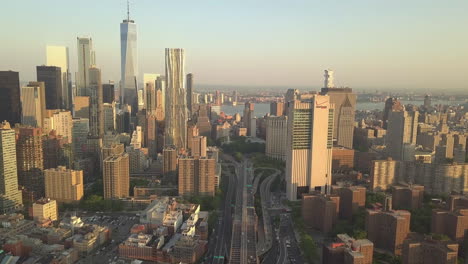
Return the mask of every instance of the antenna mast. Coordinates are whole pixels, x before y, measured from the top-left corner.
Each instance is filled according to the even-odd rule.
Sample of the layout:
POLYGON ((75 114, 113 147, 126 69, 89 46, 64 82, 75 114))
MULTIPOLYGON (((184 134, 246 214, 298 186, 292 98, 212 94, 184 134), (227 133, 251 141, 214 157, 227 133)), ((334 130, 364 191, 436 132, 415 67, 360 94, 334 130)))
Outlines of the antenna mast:
POLYGON ((129 0, 127 0, 127 21, 130 21, 129 10, 129 0))

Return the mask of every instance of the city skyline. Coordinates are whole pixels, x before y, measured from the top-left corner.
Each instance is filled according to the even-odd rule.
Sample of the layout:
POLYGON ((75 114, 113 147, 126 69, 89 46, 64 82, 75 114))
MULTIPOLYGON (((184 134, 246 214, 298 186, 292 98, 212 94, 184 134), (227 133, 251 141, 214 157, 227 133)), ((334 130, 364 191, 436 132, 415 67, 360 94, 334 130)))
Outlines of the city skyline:
MULTIPOLYGON (((460 72, 468 67, 463 45, 467 37, 459 33, 468 19, 462 14, 468 4, 462 1, 448 5, 436 2, 419 1, 405 2, 405 9, 401 9, 401 2, 379 3, 364 1, 357 3, 330 3, 324 4, 302 1, 295 1, 287 6, 263 1, 247 4, 242 2, 223 4, 212 2, 180 4, 176 3, 155 3, 148 1, 131 1, 131 18, 138 22, 138 45, 139 71, 138 82, 142 83, 142 75, 149 72, 164 73, 164 49, 170 47, 183 47, 188 55, 187 72, 195 72, 198 86, 222 85, 253 86, 281 86, 322 88, 321 71, 330 67, 337 71, 336 86, 348 86, 358 89, 410 88, 419 89, 465 89, 467 78, 462 74, 442 74, 446 72, 460 72), (428 17, 433 22, 429 26, 424 23, 428 17), (177 13, 178 19, 168 20, 177 13)), ((70 51, 70 71, 73 77, 77 71, 76 37, 87 36, 93 38, 98 65, 103 71, 103 80, 120 81, 119 40, 118 24, 126 17, 126 0, 117 2, 103 1, 93 4, 96 8, 87 11, 89 19, 79 16, 67 17, 65 8, 73 9, 77 14, 88 4, 84 3, 63 6, 53 5, 54 1, 43 3, 28 2, 30 8, 25 9, 17 3, 5 3, 6 16, 1 18, 16 26, 6 29, 4 47, 0 53, 2 60, 0 67, 6 70, 20 71, 21 82, 33 81, 35 66, 46 64, 46 46, 66 46, 70 51), (31 12, 48 14, 38 20, 23 19, 31 12), (52 29, 40 35, 41 28, 52 29), (9 15, 21 13, 21 17, 9 15)))

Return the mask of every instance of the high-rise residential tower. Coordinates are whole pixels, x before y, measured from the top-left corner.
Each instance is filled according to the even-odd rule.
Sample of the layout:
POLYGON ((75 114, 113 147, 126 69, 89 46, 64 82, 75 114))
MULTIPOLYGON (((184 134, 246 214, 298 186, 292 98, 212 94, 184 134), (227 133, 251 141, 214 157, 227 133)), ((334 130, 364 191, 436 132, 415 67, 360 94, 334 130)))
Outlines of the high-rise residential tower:
POLYGON ((0 122, 3 122, 5 120, 13 124, 20 123, 22 115, 20 99, 20 92, 19 73, 12 71, 0 71, 0 122))
POLYGON ((191 113, 192 111, 192 98, 194 90, 193 84, 194 80, 194 78, 193 73, 188 73, 186 76, 186 83, 187 89, 186 94, 187 100, 186 98, 187 103, 187 107, 189 112, 191 113))
POLYGON ((37 66, 37 81, 46 83, 45 85, 46 109, 63 109, 62 79, 62 72, 60 67, 54 66, 37 66))
POLYGON ((104 194, 104 199, 111 199, 129 197, 129 155, 126 153, 124 153, 120 155, 113 155, 106 158, 103 162, 103 172, 104 194))
POLYGON ((62 93, 62 105, 64 109, 71 110, 72 104, 72 92, 71 75, 69 69, 69 54, 68 47, 62 46, 47 46, 46 51, 47 55, 47 59, 46 66, 55 66, 60 67, 61 71, 62 93))
POLYGON ((309 100, 305 101, 296 100, 289 102, 288 125, 288 135, 286 151, 286 183, 287 199, 292 200, 299 199, 302 193, 307 193, 314 190, 328 193, 331 182, 332 151, 333 145, 333 104, 331 104, 329 96, 315 95, 309 100))
POLYGON ((89 68, 95 64, 95 54, 93 48, 92 39, 88 37, 78 37, 77 40, 78 64, 78 73, 76 79, 76 95, 81 96, 89 96, 89 90, 88 92, 89 82, 89 68))
POLYGON ((17 164, 16 155, 15 132, 7 121, 0 123, 0 214, 10 213, 22 205, 22 196, 21 191, 18 190, 18 183, 17 164))
POLYGON ((38 128, 21 126, 15 128, 17 140, 16 143, 17 165, 18 173, 18 181, 21 186, 25 187, 27 191, 33 195, 34 199, 38 199, 44 196, 44 194, 43 159, 42 128, 38 128))
POLYGON ((185 86, 185 79, 184 68, 185 64, 184 49, 177 49, 166 48, 166 95, 165 106, 166 112, 165 141, 165 145, 173 145, 180 149, 186 149, 187 117, 186 91, 185 86))
POLYGON ((128 104, 135 108, 131 111, 136 113, 137 85, 138 66, 137 49, 137 27, 135 21, 130 19, 129 10, 127 10, 127 17, 120 25, 121 47, 121 81, 120 85, 121 91, 120 95, 123 97, 123 104, 128 104))
POLYGON ((351 88, 335 88, 333 82, 333 70, 325 70, 325 87, 321 89, 321 94, 330 96, 330 103, 334 104, 335 108, 334 113, 334 126, 333 137, 335 145, 346 147, 351 149, 353 146, 354 124, 356 103, 356 95, 351 88))

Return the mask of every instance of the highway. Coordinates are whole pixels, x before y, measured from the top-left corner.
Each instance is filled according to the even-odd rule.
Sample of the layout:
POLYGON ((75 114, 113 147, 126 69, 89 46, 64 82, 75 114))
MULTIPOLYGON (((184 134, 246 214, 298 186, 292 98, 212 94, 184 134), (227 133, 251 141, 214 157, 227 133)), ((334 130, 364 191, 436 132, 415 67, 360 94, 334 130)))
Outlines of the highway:
POLYGON ((219 218, 218 223, 211 237, 208 250, 207 257, 207 263, 218 264, 225 263, 228 256, 231 241, 232 225, 232 206, 237 183, 236 177, 226 170, 225 172, 228 177, 227 185, 228 189, 225 197, 224 198, 224 202, 220 206, 220 210, 222 215, 219 218))
POLYGON ((258 263, 256 248, 256 216, 254 206, 253 188, 252 184, 253 176, 253 171, 251 163, 245 160, 236 164, 236 168, 238 184, 238 188, 236 188, 236 201, 234 210, 233 229, 231 241, 229 264, 243 264, 258 263))

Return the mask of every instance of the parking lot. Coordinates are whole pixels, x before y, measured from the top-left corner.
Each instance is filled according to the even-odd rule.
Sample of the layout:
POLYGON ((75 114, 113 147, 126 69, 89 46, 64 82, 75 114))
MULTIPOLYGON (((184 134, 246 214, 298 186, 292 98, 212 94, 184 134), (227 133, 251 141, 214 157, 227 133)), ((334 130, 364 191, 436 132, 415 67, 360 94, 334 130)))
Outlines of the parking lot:
POLYGON ((80 259, 79 263, 83 264, 94 263, 102 264, 115 262, 118 258, 118 245, 128 237, 130 233, 130 228, 135 224, 139 223, 139 217, 132 213, 104 213, 98 212, 91 214, 85 214, 81 216, 82 221, 87 224, 95 224, 109 227, 111 230, 111 241, 92 252, 86 257, 80 259))

